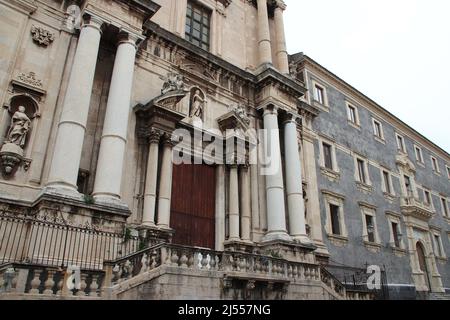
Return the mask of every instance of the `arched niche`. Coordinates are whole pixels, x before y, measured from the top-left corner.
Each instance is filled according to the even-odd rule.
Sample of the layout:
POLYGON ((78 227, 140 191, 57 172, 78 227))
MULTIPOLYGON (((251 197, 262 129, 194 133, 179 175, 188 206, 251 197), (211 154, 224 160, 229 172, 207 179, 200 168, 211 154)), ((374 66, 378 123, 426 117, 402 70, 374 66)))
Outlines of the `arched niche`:
POLYGON ((202 120, 203 121, 205 120, 206 104, 207 104, 206 99, 206 95, 203 90, 199 87, 198 86, 194 86, 190 88, 189 110, 189 117, 192 118, 198 118, 202 120))

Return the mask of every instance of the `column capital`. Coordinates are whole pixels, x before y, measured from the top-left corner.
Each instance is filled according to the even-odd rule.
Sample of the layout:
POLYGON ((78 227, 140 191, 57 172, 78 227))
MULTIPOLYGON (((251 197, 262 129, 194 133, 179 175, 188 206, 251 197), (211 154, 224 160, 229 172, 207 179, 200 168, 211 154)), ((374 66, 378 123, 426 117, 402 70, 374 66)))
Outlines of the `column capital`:
POLYGON ((89 13, 85 13, 83 16, 83 23, 81 28, 89 27, 97 29, 101 34, 103 32, 102 28, 104 27, 105 23, 105 21, 99 17, 95 15, 93 15, 89 13))
POLYGON ((263 109, 263 116, 270 115, 274 115, 278 116, 278 113, 279 107, 276 107, 278 106, 271 104, 269 104, 265 106, 260 109, 263 109))
POLYGON ((159 144, 159 142, 161 138, 162 134, 158 130, 152 129, 149 134, 148 136, 148 140, 149 144, 159 144))
POLYGON ((129 44, 133 46, 137 49, 137 45, 143 40, 146 38, 143 36, 130 31, 129 30, 121 29, 119 32, 117 39, 117 44, 118 46, 124 44, 129 44))
POLYGON ((164 147, 168 147, 173 148, 175 146, 175 142, 172 139, 172 135, 168 133, 163 133, 161 136, 162 142, 164 147))
POLYGON ((283 121, 283 125, 285 125, 289 123, 293 123, 297 125, 300 125, 302 121, 302 117, 298 114, 294 112, 287 112, 284 117, 283 121))

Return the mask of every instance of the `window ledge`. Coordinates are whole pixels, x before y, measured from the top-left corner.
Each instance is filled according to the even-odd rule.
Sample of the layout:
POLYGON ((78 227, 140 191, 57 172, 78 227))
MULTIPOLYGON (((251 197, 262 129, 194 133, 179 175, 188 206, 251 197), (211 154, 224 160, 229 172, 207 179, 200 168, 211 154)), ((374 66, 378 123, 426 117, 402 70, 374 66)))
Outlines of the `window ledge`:
POLYGON ((383 195, 388 202, 393 203, 397 197, 393 194, 391 194, 387 192, 383 192, 383 195))
POLYGON ((328 112, 330 112, 330 110, 329 106, 322 104, 318 101, 317 100, 313 100, 313 104, 316 108, 317 107, 323 111, 328 112))
POLYGON ((381 251, 382 245, 379 243, 374 242, 364 241, 364 246, 370 251, 374 253, 379 253, 381 251))
POLYGON ((357 188, 362 192, 368 194, 372 193, 373 189, 373 187, 372 186, 362 182, 358 181, 356 181, 357 188))
POLYGON ((329 239, 332 244, 338 247, 345 247, 348 243, 348 237, 344 236, 331 234, 327 234, 327 235, 329 239))
POLYGON ((374 139, 380 143, 384 144, 385 146, 386 142, 383 138, 381 138, 376 135, 374 135, 374 139))
POLYGON ((321 173, 327 177, 330 181, 335 182, 339 181, 340 179, 341 174, 339 172, 331 170, 327 168, 323 167, 321 167, 321 173))
POLYGON ((437 171, 433 170, 433 172, 435 175, 440 177, 441 175, 441 173, 437 171))
POLYGON ((421 168, 425 168, 425 163, 422 162, 417 160, 416 162, 418 166, 423 167, 421 168))
POLYGON ((394 247, 396 246, 391 245, 391 248, 394 253, 397 257, 402 257, 406 256, 407 252, 407 250, 399 247, 394 247))
POLYGON ((436 256, 436 260, 442 264, 446 264, 447 260, 448 260, 447 257, 436 256))
POLYGON ((347 120, 349 125, 354 128, 360 131, 361 131, 361 127, 360 124, 352 122, 353 121, 347 120))

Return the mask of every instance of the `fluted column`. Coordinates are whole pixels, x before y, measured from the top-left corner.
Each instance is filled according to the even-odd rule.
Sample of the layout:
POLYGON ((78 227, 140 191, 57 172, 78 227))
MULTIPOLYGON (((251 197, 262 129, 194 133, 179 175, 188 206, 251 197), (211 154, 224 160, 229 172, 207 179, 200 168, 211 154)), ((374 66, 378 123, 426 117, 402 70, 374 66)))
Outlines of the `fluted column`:
POLYGON ((102 21, 91 16, 90 19, 84 23, 81 30, 68 84, 61 117, 59 123, 54 152, 49 174, 47 186, 59 189, 67 189, 77 192, 77 180, 88 116, 93 84, 101 36, 101 31, 102 21))
POLYGON ((257 0, 258 20, 257 19, 258 27, 258 36, 259 58, 259 64, 262 65, 266 63, 272 63, 272 52, 271 45, 269 24, 267 4, 267 0, 257 0))
POLYGON ((97 199, 121 199, 120 191, 123 173, 123 168, 130 110, 130 104, 134 72, 137 36, 123 34, 118 44, 109 93, 103 130, 101 141, 93 195, 97 199))
POLYGON ((173 144, 170 135, 165 135, 163 138, 163 151, 161 167, 160 176, 159 194, 158 201, 158 227, 166 229, 170 228, 170 217, 171 203, 172 181, 173 164, 172 159, 172 152, 173 144))
POLYGON ((302 170, 299 152, 299 148, 297 130, 297 122, 298 116, 293 114, 289 114, 284 124, 285 159, 286 169, 286 187, 289 218, 289 227, 290 235, 295 239, 305 243, 310 243, 306 231, 305 212, 305 208, 303 196, 302 175, 302 170))
POLYGON ((276 106, 267 106, 264 111, 264 128, 266 137, 264 142, 265 152, 264 150, 265 157, 264 161, 265 165, 264 174, 266 178, 266 189, 267 217, 268 231, 264 238, 265 241, 278 240, 286 240, 290 241, 291 239, 287 233, 286 227, 285 210, 285 201, 283 177, 281 160, 280 139, 278 123, 278 112, 276 106))
POLYGON ((160 135, 158 131, 154 131, 150 133, 149 142, 149 151, 147 163, 147 170, 146 175, 144 197, 143 213, 142 226, 155 226, 155 211, 156 205, 157 187, 158 165, 159 147, 160 135))
POLYGON ((239 188, 238 177, 238 167, 239 166, 235 165, 230 166, 229 179, 229 241, 240 241, 240 227, 239 222, 240 218, 239 205, 239 193, 238 186, 239 188))
POLYGON ((247 242, 251 240, 251 211, 250 180, 250 174, 248 166, 241 166, 239 171, 240 177, 241 214, 241 240, 247 242))
POLYGON ((276 5, 274 15, 275 26, 276 34, 276 59, 278 68, 281 73, 285 74, 289 74, 289 68, 288 55, 286 45, 285 32, 284 25, 283 12, 286 8, 284 1, 280 0, 275 0, 276 5))

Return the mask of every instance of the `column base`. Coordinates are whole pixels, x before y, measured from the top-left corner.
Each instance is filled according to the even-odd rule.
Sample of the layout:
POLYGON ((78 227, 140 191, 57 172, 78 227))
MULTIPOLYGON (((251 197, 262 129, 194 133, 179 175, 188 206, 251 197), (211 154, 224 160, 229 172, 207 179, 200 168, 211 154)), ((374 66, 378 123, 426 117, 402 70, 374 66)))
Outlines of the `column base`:
POLYGON ((313 244, 313 241, 306 235, 293 235, 292 237, 295 242, 302 244, 308 245, 313 244))
POLYGON ((106 206, 110 206, 119 207, 128 208, 128 205, 119 198, 117 197, 108 196, 100 195, 95 195, 93 196, 95 204, 106 206))
POLYGON ((79 193, 76 188, 71 187, 70 185, 56 183, 54 184, 50 184, 45 187, 41 194, 42 195, 50 195, 55 196, 59 198, 69 198, 73 200, 82 201, 84 200, 83 194, 79 193))
POLYGON ((286 233, 288 232, 278 231, 273 231, 275 232, 270 232, 268 233, 263 237, 261 242, 263 243, 267 242, 280 241, 293 242, 293 238, 286 233))

